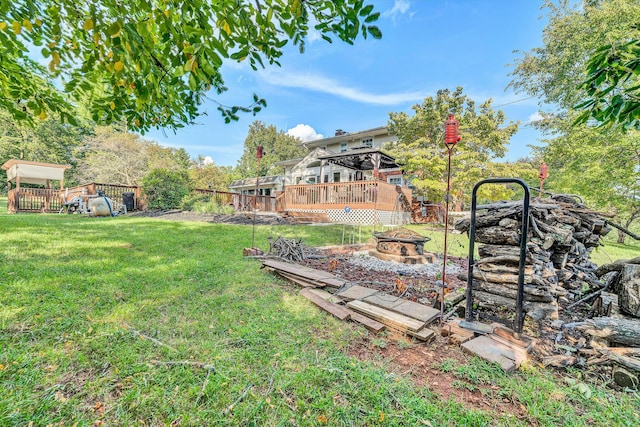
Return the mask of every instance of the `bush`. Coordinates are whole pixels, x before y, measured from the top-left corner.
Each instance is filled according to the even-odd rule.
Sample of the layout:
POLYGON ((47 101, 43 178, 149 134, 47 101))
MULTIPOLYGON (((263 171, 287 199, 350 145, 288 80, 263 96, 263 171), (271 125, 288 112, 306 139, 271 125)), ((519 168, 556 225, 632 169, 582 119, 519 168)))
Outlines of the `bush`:
POLYGON ((143 180, 142 186, 145 195, 148 207, 152 209, 172 209, 179 208, 183 199, 190 191, 190 180, 187 171, 171 171, 164 169, 153 169, 143 180))
POLYGON ((189 195, 184 198, 182 202, 182 208, 191 211, 201 214, 232 214, 235 212, 232 206, 222 205, 213 200, 209 195, 196 194, 194 195, 189 195))

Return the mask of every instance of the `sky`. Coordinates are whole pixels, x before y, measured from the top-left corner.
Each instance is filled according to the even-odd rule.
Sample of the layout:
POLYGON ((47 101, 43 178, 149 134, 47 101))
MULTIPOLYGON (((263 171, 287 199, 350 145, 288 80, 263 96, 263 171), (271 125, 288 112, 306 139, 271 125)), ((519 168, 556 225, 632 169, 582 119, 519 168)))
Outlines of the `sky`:
POLYGON ((333 136, 337 129, 354 132, 387 125, 390 112, 404 112, 413 116, 411 107, 436 94, 437 90, 463 87, 464 93, 479 103, 491 98, 495 109, 503 110, 508 121, 521 121, 520 130, 511 140, 505 161, 513 161, 530 155, 529 145, 539 145, 540 134, 529 124, 539 116, 538 100, 506 88, 511 80, 512 64, 525 52, 542 45, 542 31, 546 23, 540 0, 368 0, 381 14, 377 24, 383 35, 381 40, 359 37, 353 46, 336 40, 331 45, 312 32, 308 38, 305 52, 301 55, 295 46, 287 46, 278 66, 269 66, 254 72, 247 63, 228 62, 220 69, 229 91, 221 95, 213 95, 202 107, 203 116, 195 124, 179 130, 153 130, 143 136, 167 147, 184 148, 194 158, 201 154, 221 166, 235 166, 243 151, 243 146, 250 124, 256 120, 298 137, 304 141, 333 136), (267 100, 267 108, 256 115, 243 114, 238 122, 226 124, 216 109, 218 103, 225 105, 250 105, 254 93, 267 100))

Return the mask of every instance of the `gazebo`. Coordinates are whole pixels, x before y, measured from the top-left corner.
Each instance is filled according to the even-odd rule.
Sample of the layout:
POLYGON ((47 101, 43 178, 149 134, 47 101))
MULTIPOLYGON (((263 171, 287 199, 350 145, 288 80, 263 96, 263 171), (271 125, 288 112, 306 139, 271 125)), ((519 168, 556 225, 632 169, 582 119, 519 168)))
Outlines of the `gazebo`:
POLYGON ((7 208, 9 212, 57 212, 60 208, 61 203, 60 194, 64 187, 64 171, 71 168, 71 166, 11 159, 6 162, 0 167, 7 173, 8 204, 7 208), (46 188, 39 188, 21 187, 21 184, 32 184, 41 185, 46 188), (59 181, 59 189, 53 189, 52 182, 59 181))

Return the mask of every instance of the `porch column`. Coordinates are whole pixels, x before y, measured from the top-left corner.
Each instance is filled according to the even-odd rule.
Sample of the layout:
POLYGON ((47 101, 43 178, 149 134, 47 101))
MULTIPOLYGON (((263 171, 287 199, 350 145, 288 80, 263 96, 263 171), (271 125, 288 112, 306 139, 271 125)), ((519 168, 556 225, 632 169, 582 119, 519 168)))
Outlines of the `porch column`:
MULTIPOLYGON (((324 183, 326 182, 324 179, 325 173, 324 175, 325 169, 325 167, 327 163, 327 161, 326 159, 322 159, 321 161, 320 172, 320 183, 324 183)), ((327 180, 328 182, 328 179, 327 180)))
POLYGON ((378 172, 380 165, 381 156, 379 152, 375 152, 372 156, 373 164, 374 168, 373 173, 375 181, 376 180, 378 179, 378 172))

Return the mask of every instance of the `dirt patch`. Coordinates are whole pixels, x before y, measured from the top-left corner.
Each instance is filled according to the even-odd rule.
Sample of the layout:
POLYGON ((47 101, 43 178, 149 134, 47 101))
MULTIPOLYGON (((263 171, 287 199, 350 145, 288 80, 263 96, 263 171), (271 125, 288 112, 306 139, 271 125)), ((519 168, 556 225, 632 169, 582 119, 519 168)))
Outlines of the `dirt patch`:
POLYGON ((486 412, 493 412, 497 415, 503 416, 509 414, 526 423, 527 417, 526 408, 510 395, 500 393, 500 387, 494 384, 475 384, 454 373, 454 366, 467 365, 471 357, 461 350, 459 346, 449 344, 446 337, 436 337, 435 341, 425 344, 403 344, 402 340, 385 340, 383 346, 376 344, 376 340, 368 340, 364 339, 352 344, 348 351, 350 356, 376 364, 383 360, 385 368, 403 376, 408 376, 417 386, 426 387, 435 395, 442 400, 452 400, 466 408, 480 410, 486 412))
MULTIPOLYGON (((245 225, 252 225, 254 222, 254 217, 253 213, 218 214, 201 214, 190 211, 176 210, 157 210, 153 211, 144 211, 134 212, 130 214, 132 216, 177 221, 188 221, 245 225)), ((258 213, 255 215, 255 225, 283 225, 292 224, 292 220, 283 218, 279 214, 265 213, 258 213)))

